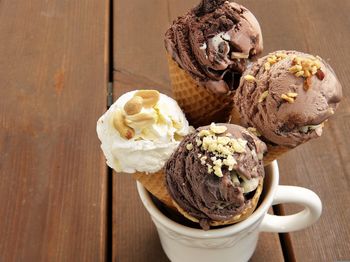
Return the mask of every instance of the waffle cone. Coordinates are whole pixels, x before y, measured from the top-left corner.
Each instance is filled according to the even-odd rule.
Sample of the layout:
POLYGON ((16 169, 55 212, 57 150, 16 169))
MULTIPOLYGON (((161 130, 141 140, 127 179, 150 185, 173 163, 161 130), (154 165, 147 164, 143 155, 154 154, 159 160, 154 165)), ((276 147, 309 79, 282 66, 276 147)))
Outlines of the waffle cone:
POLYGON ((215 94, 211 92, 202 86, 199 85, 197 81, 190 76, 186 71, 179 67, 177 63, 169 56, 168 58, 169 71, 173 94, 174 97, 184 112, 189 122, 195 127, 207 125, 213 122, 222 123, 228 122, 233 105, 232 99, 233 95, 229 95, 225 94, 221 95, 215 94))
POLYGON ((269 165, 273 161, 277 159, 283 154, 289 151, 290 150, 292 150, 293 149, 288 147, 277 145, 273 145, 267 144, 267 150, 268 150, 263 159, 264 165, 265 166, 269 165))
POLYGON ((240 115, 237 109, 235 108, 233 108, 231 112, 230 121, 231 125, 232 124, 240 125, 241 124, 240 115))
POLYGON ((165 182, 165 174, 163 170, 161 170, 155 173, 147 174, 142 172, 138 172, 133 175, 133 177, 141 183, 148 191, 162 202, 162 203, 171 208, 175 208, 171 197, 168 192, 165 182))
MULTIPOLYGON (((262 179, 259 184, 253 197, 250 202, 250 203, 241 213, 234 216, 230 219, 225 221, 212 221, 210 222, 210 226, 220 226, 225 225, 234 224, 246 219, 247 218, 253 213, 257 206, 263 187, 263 179, 262 179)), ((173 200, 174 205, 183 216, 184 216, 188 219, 196 223, 200 223, 198 219, 192 216, 185 211, 173 200)))

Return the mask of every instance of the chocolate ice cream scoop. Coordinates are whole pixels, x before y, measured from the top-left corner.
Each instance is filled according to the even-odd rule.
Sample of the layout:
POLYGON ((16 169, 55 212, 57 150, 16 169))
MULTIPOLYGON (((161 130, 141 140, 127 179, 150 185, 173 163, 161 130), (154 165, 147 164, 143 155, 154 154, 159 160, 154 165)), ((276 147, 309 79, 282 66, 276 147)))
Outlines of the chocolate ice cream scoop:
POLYGON ((263 43, 260 26, 253 14, 246 8, 238 4, 222 0, 202 0, 200 4, 191 10, 186 14, 177 18, 165 34, 165 44, 167 51, 178 64, 195 79, 215 93, 226 93, 237 88, 241 74, 245 70, 248 60, 261 53, 263 48, 263 43))
POLYGON ((187 135, 167 162, 165 167, 166 177, 166 183, 170 194, 178 206, 188 214, 188 217, 193 217, 198 220, 203 228, 208 228, 212 221, 226 221, 231 219, 232 217, 245 211, 246 208, 251 208, 250 200, 254 196, 254 192, 261 183, 264 176, 264 170, 262 162, 262 157, 266 150, 266 145, 255 136, 242 127, 228 124, 211 125, 199 128, 192 134, 187 135))
POLYGON ((333 70, 322 58, 295 51, 277 51, 266 56, 260 59, 247 69, 241 79, 240 85, 235 94, 234 101, 240 117, 240 121, 243 126, 252 128, 262 135, 262 139, 271 144, 283 146, 292 148, 313 138, 321 136, 324 122, 334 113, 342 96, 342 88, 333 70))

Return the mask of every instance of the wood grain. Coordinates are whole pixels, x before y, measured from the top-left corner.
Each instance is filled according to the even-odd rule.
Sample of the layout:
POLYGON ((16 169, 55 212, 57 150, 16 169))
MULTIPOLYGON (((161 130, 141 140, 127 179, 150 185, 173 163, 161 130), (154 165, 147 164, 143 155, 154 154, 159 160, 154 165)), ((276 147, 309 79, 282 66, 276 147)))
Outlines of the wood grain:
POLYGON ((20 1, 0 0, 0 86, 0 151, 0 261, 104 261, 106 251, 105 247, 106 229, 106 168, 95 131, 96 121, 106 107, 107 63, 107 21, 108 6, 107 1, 91 0, 87 1, 47 0, 20 1))
POLYGON ((113 252, 112 261, 119 261, 135 262, 140 261, 169 261, 166 256, 161 247, 156 229, 148 213, 142 204, 137 193, 136 184, 135 180, 128 174, 120 174, 114 173, 113 176, 113 252))
POLYGON ((165 31, 168 26, 168 5, 167 1, 161 0, 150 0, 146 1, 134 0, 114 1, 114 33, 115 37, 114 46, 114 66, 117 76, 120 74, 135 77, 143 82, 149 83, 154 86, 164 86, 168 84, 169 80, 167 72, 167 62, 165 58, 165 51, 163 41, 163 36, 165 31))
MULTIPOLYGON (((164 46, 163 44, 164 34, 173 19, 198 2, 194 1, 156 0, 149 1, 131 0, 127 1, 115 1, 114 18, 114 100, 125 92, 135 89, 146 88, 154 88, 170 96, 171 94, 164 46), (128 19, 131 15, 134 19, 128 19)), ((114 173, 113 182, 113 261, 168 261, 160 245, 156 230, 147 212, 142 205, 136 191, 136 185, 131 176, 114 173)), ((278 234, 262 234, 252 261, 261 261, 265 259, 269 261, 284 261, 278 234)))

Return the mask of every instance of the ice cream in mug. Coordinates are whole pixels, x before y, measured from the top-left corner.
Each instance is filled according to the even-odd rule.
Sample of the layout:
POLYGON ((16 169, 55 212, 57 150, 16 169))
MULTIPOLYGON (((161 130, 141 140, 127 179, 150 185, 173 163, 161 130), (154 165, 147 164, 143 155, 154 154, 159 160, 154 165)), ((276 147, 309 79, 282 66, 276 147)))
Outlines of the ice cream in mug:
POLYGON ((252 214, 257 205, 263 185, 264 171, 262 159, 266 149, 266 145, 254 135, 244 128, 236 125, 226 124, 214 124, 199 128, 193 133, 186 136, 166 164, 165 170, 167 186, 177 208, 183 215, 192 221, 199 223, 203 229, 208 230, 210 226, 216 226, 237 223, 252 214))

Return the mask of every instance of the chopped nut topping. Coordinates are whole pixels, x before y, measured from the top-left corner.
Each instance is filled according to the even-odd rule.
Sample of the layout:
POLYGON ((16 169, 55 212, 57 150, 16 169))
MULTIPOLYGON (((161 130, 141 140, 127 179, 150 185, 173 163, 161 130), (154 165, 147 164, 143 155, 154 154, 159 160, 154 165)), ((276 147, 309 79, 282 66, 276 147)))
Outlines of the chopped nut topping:
POLYGON ((268 56, 267 61, 271 64, 272 64, 276 63, 277 57, 274 55, 273 55, 269 57, 268 56))
POLYGON ((278 52, 274 55, 276 55, 278 61, 280 61, 286 58, 287 56, 287 54, 282 52, 278 52))
POLYGON ((214 124, 216 123, 212 123, 210 126, 210 130, 216 134, 220 134, 224 133, 227 129, 227 127, 225 126, 218 126, 214 124))
POLYGON ((209 130, 201 130, 198 135, 200 137, 207 136, 211 134, 209 130))
POLYGON ((232 171, 237 163, 236 159, 232 156, 235 152, 240 154, 246 152, 247 141, 240 138, 237 139, 232 137, 227 136, 225 133, 227 129, 226 126, 217 126, 213 123, 210 127, 210 130, 205 130, 209 132, 200 131, 196 137, 196 141, 198 145, 204 151, 205 151, 211 154, 208 158, 205 154, 203 157, 200 153, 198 156, 202 165, 206 165, 208 168, 208 172, 211 173, 212 172, 219 177, 223 177, 222 169, 223 165, 227 167, 229 171, 232 171), (225 130, 217 130, 218 127, 224 127, 225 130), (198 143, 197 139, 198 139, 202 142, 198 143), (218 131, 221 134, 217 134, 218 131))
POLYGON ((295 76, 300 77, 300 76, 304 76, 304 71, 302 70, 297 72, 296 71, 295 76))
POLYGON ((312 66, 311 71, 312 75, 316 74, 318 70, 316 66, 312 66))
POLYGON ((124 110, 127 115, 133 115, 138 113, 142 110, 143 104, 143 98, 139 96, 133 96, 124 106, 124 110))
POLYGON ((186 145, 186 149, 190 151, 191 150, 193 149, 193 145, 194 144, 190 143, 186 145))
POLYGON ((217 151, 218 147, 218 144, 216 143, 210 143, 208 146, 208 150, 211 152, 217 151))
POLYGON ((231 139, 227 137, 218 137, 217 141, 219 144, 226 145, 231 141, 231 139))
POLYGON ((212 165, 208 164, 207 163, 208 171, 209 174, 213 172, 213 168, 212 165))
POLYGON ((294 98, 298 96, 298 94, 294 92, 290 92, 286 94, 288 95, 287 96, 294 98))
POLYGON ((222 165, 222 160, 221 159, 217 159, 213 161, 213 164, 216 166, 221 167, 222 165))
POLYGON ((319 69, 318 69, 315 74, 316 74, 317 78, 322 81, 324 79, 325 75, 323 71, 319 69))
POLYGON ((150 108, 156 105, 160 98, 160 93, 156 90, 138 90, 135 94, 134 96, 138 96, 143 98, 143 106, 147 108, 150 108))
POLYGON ((260 96, 258 100, 258 103, 260 103, 264 101, 267 97, 269 93, 269 91, 267 90, 263 92, 260 96))
POLYGON ((245 151, 245 147, 247 143, 248 142, 240 138, 236 140, 234 140, 233 139, 232 144, 234 151, 240 153, 244 153, 245 151))
POLYGON ((248 74, 244 76, 244 79, 249 82, 254 82, 256 80, 255 77, 249 74, 248 74))
POLYGON ((304 84, 304 90, 307 91, 311 86, 311 77, 309 77, 305 79, 304 84))
POLYGON ((213 167, 214 173, 214 174, 218 176, 219 177, 223 177, 223 174, 221 168, 222 167, 216 166, 213 167))
POLYGON ((269 62, 266 62, 264 65, 264 67, 266 71, 270 70, 271 66, 269 62))
POLYGON ((319 60, 317 59, 321 59, 318 56, 316 60, 316 58, 312 56, 310 60, 310 58, 300 57, 293 57, 292 60, 292 65, 289 69, 289 71, 295 75, 297 77, 303 77, 305 78, 304 85, 304 89, 307 90, 311 87, 311 76, 316 75, 318 79, 323 80, 324 76, 325 76, 323 71, 321 69, 321 64, 319 60))
POLYGON ((116 130, 119 132, 120 136, 128 140, 134 137, 135 133, 134 129, 128 126, 125 120, 125 118, 121 110, 119 109, 115 111, 113 118, 113 124, 116 130))
POLYGON ((271 56, 267 57, 267 61, 264 65, 264 67, 266 71, 270 70, 271 66, 272 65, 286 58, 287 56, 288 55, 282 52, 277 52, 275 53, 270 53, 270 55, 271 56))
POLYGON ((231 171, 232 171, 234 167, 237 163, 235 159, 234 159, 232 155, 230 155, 226 158, 228 159, 224 159, 223 162, 224 165, 228 166, 228 170, 231 171))
POLYGON ((302 70, 302 66, 300 65, 295 65, 289 68, 289 70, 290 72, 295 73, 302 70))
POLYGON ((200 158, 202 166, 203 165, 205 165, 206 164, 207 156, 204 156, 200 158))
POLYGON ((281 96, 282 100, 283 99, 290 103, 294 103, 294 98, 292 97, 287 96, 289 95, 283 94, 281 96))

